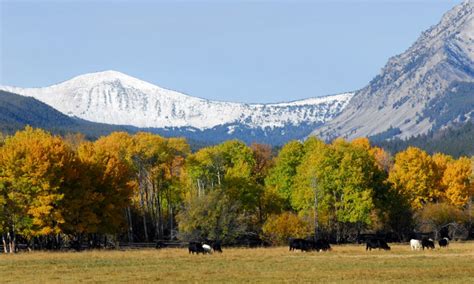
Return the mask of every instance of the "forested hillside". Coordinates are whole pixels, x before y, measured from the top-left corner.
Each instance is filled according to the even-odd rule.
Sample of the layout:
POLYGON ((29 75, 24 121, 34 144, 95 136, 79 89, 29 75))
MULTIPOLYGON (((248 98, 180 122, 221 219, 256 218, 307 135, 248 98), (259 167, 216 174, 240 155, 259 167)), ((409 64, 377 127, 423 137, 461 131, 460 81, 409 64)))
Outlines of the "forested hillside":
MULTIPOLYGON (((89 140, 95 140, 102 136, 118 131, 124 131, 132 134, 141 131, 145 131, 166 136, 180 136, 180 132, 171 129, 167 131, 156 129, 141 129, 136 127, 104 124, 91 122, 77 118, 72 118, 33 98, 18 95, 0 90, 0 133, 8 134, 12 134, 28 125, 30 126, 44 129, 54 134, 65 136, 69 134, 81 133, 89 140)), ((196 149, 207 146, 211 144, 192 139, 188 139, 192 149, 196 149)))
POLYGON ((271 146, 260 144, 247 145, 237 139, 191 152, 188 142, 182 138, 165 138, 154 134, 141 132, 132 135, 124 132, 114 132, 93 142, 85 140, 80 135, 56 136, 42 130, 29 127, 12 135, 0 138, 0 233, 10 249, 17 241, 26 242, 33 248, 58 248, 66 246, 80 248, 82 243, 92 247, 101 247, 111 241, 146 242, 161 240, 195 240, 210 239, 219 240, 226 244, 283 244, 290 237, 311 237, 326 238, 333 242, 355 241, 362 232, 376 232, 389 234, 393 240, 405 240, 415 232, 434 232, 435 236, 446 234, 458 238, 467 238, 471 227, 473 185, 472 180, 472 160, 468 157, 454 158, 444 154, 430 155, 416 147, 411 147, 392 156, 381 148, 372 146, 367 139, 357 139, 350 142, 338 138, 329 145, 313 137, 303 142, 291 141, 275 154, 271 146))
POLYGON ((51 107, 31 97, 26 97, 0 90, 0 132, 9 133, 13 133, 18 130, 23 128, 27 125, 42 128, 57 134, 62 134, 78 132, 82 133, 91 139, 96 139, 102 135, 106 135, 114 131, 138 131, 131 127, 114 126, 105 124, 93 123, 79 119, 69 117, 63 114, 51 107))
POLYGON ((435 153, 444 153, 455 157, 466 156, 470 156, 474 155, 474 126, 471 121, 464 124, 450 127, 423 135, 416 136, 405 140, 397 139, 385 141, 372 137, 376 139, 371 139, 375 144, 383 148, 391 153, 396 153, 402 151, 411 146, 420 148, 432 154, 435 153))

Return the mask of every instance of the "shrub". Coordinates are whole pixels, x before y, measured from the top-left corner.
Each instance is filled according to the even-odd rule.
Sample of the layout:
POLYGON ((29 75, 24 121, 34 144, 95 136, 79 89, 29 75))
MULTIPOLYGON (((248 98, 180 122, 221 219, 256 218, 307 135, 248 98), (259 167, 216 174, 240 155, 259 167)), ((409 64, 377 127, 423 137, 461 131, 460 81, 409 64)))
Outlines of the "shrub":
POLYGON ((419 228, 423 231, 434 231, 437 235, 443 227, 451 225, 458 227, 462 227, 468 219, 467 211, 459 209, 458 207, 451 205, 447 203, 432 203, 425 206, 416 213, 415 218, 417 222, 419 228))
POLYGON ((274 245, 281 245, 287 243, 289 238, 303 238, 311 234, 311 228, 310 224, 295 214, 290 212, 285 212, 278 215, 271 215, 264 224, 262 228, 263 234, 263 238, 269 242, 274 245))

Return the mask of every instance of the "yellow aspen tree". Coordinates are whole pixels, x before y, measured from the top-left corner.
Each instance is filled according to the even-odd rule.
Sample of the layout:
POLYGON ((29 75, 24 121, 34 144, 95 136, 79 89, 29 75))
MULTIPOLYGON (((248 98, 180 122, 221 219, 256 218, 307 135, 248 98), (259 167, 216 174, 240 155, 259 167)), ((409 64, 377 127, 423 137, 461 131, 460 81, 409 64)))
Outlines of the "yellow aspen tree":
POLYGON ((447 201, 451 204, 455 206, 461 207, 466 205, 469 201, 472 194, 472 186, 470 181, 471 171, 471 160, 465 157, 462 157, 449 163, 448 163, 442 179, 442 183, 445 189, 445 193, 444 194, 447 201))
POLYGON ((427 203, 439 200, 442 196, 442 193, 438 187, 439 183, 438 176, 436 170, 436 165, 427 153, 415 147, 410 147, 404 151, 398 153, 395 157, 395 162, 393 168, 389 174, 389 180, 393 185, 396 190, 410 202, 412 208, 417 209, 421 208, 427 203))
POLYGON ((89 168, 88 172, 90 176, 92 185, 97 202, 94 203, 96 209, 95 213, 100 221, 97 231, 99 233, 108 233, 113 234, 118 232, 125 227, 125 209, 130 205, 132 193, 136 187, 133 170, 131 164, 130 149, 133 141, 131 136, 126 133, 118 132, 102 138, 93 143, 88 142, 84 143, 79 147, 78 152, 79 158, 84 165, 89 168))
POLYGON ((6 192, 7 201, 12 210, 10 223, 14 226, 16 231, 28 237, 43 235, 57 234, 61 232, 60 225, 65 222, 60 209, 60 203, 64 195, 65 178, 64 174, 67 169, 73 167, 74 159, 74 154, 60 137, 51 135, 43 130, 26 127, 25 129, 6 139, 5 144, 0 151, 1 182, 6 192))
POLYGON ((377 165, 379 169, 384 171, 388 173, 393 165, 393 163, 391 155, 382 148, 378 147, 371 147, 369 151, 374 158, 377 165))
POLYGON ((451 156, 441 153, 434 153, 436 154, 432 155, 432 159, 435 164, 436 168, 436 180, 438 183, 436 186, 440 193, 442 197, 440 198, 444 198, 445 190, 446 192, 446 187, 444 183, 442 182, 443 176, 447 168, 449 163, 450 163, 454 160, 451 156))

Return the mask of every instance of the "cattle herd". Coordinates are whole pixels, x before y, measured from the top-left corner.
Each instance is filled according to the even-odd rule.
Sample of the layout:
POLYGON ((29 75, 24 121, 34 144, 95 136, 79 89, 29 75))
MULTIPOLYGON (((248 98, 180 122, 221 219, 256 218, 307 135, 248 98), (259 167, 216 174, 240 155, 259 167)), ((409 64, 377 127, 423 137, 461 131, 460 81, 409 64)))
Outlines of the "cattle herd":
MULTIPOLYGON (((289 250, 292 251, 299 250, 303 252, 315 251, 319 252, 324 251, 330 251, 331 247, 329 241, 322 239, 317 240, 296 238, 291 238, 289 241, 289 250)), ((212 252, 217 252, 222 253, 221 241, 206 240, 205 242, 191 241, 188 246, 188 250, 190 254, 212 254, 212 252)), ((410 244, 411 250, 435 249, 435 245, 433 240, 429 238, 423 238, 421 239, 411 239, 410 244)), ((366 251, 370 251, 374 249, 390 250, 390 247, 384 239, 378 238, 371 238, 366 240, 366 251)), ((447 247, 449 244, 449 239, 445 237, 438 241, 439 247, 447 247)))
POLYGON ((216 252, 222 253, 221 242, 219 241, 215 241, 207 240, 204 242, 199 242, 195 241, 189 242, 188 249, 189 253, 192 254, 201 254, 199 253, 206 254, 211 254, 213 251, 216 252))
POLYGON ((316 252, 332 250, 328 241, 323 239, 319 239, 315 241, 314 240, 296 239, 290 239, 289 246, 289 251, 293 251, 298 249, 302 251, 318 251, 316 252))
MULTIPOLYGON (((311 240, 297 239, 290 239, 289 244, 289 250, 292 251, 296 250, 307 251, 326 251, 331 250, 330 243, 326 240, 321 239, 316 241, 311 240)), ((417 239, 410 239, 410 246, 412 250, 431 249, 435 248, 434 240, 426 238, 422 238, 421 240, 417 239)), ((391 249, 385 240, 380 238, 370 238, 366 240, 366 251, 370 251, 373 249, 381 249, 387 251, 391 249)), ((447 247, 449 244, 449 239, 445 237, 438 241, 439 247, 447 247)))
MULTIPOLYGON (((435 248, 435 244, 433 240, 431 239, 423 238, 422 240, 414 239, 410 239, 410 244, 411 250, 429 249, 433 249, 435 248)), ((447 247, 449 244, 449 239, 445 237, 446 238, 443 238, 438 241, 439 247, 447 247)))

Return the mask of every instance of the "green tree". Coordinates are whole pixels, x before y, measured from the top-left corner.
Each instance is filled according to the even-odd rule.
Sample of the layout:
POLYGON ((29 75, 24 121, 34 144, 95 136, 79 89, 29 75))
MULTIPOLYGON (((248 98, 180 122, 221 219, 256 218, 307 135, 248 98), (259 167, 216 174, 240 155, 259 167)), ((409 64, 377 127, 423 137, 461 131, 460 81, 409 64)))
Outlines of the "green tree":
POLYGON ((314 212, 316 203, 318 205, 317 209, 320 225, 333 223, 338 236, 343 230, 345 225, 355 226, 360 229, 364 227, 372 225, 376 206, 375 196, 382 194, 387 188, 384 184, 384 175, 370 151, 370 147, 363 143, 350 143, 340 139, 334 141, 330 146, 320 142, 313 141, 311 148, 307 150, 297 171, 292 199, 292 204, 295 209, 314 212))
POLYGON ((277 193, 284 201, 284 209, 291 209, 291 198, 294 181, 296 174, 297 168, 300 164, 304 154, 304 149, 303 144, 297 141, 291 141, 286 144, 282 148, 275 159, 274 166, 269 172, 269 173, 265 180, 267 191, 277 193))
POLYGON ((274 188, 265 186, 265 180, 269 172, 274 165, 273 155, 271 146, 267 145, 254 143, 249 147, 252 149, 255 162, 254 167, 252 171, 252 175, 255 181, 258 203, 259 221, 262 225, 269 214, 280 213, 284 205, 284 201, 274 188))
MULTIPOLYGON (((262 219, 262 188, 259 186, 254 172, 256 165, 254 153, 250 148, 240 141, 232 140, 215 146, 203 148, 194 154, 189 156, 186 162, 184 178, 185 177, 184 183, 188 189, 186 199, 188 204, 194 204, 195 200, 206 200, 206 196, 210 194, 214 195, 218 193, 222 198, 238 203, 239 214, 247 215, 244 226, 253 231, 259 230, 259 225, 262 219)), ((180 222, 183 222, 187 215, 181 214, 180 222)), ((206 212, 210 215, 216 213, 212 211, 206 212)))
POLYGON ((178 213, 177 218, 179 225, 180 238, 186 240, 210 239, 221 240, 228 243, 233 241, 246 230, 246 217, 237 200, 232 199, 223 192, 219 190, 215 190, 203 196, 197 197, 186 203, 184 208, 178 213))

